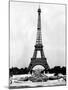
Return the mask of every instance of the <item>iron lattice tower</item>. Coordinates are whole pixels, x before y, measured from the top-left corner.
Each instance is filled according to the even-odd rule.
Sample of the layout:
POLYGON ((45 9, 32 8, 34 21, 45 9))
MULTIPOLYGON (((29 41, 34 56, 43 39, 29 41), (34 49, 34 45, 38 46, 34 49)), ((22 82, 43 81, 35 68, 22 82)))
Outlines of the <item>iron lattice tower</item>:
POLYGON ((38 13, 38 20, 37 31, 37 35, 35 47, 34 53, 32 58, 31 59, 30 66, 29 64, 28 70, 31 71, 32 70, 34 66, 38 65, 42 65, 47 71, 49 68, 49 64, 48 66, 47 59, 45 57, 43 49, 42 41, 41 28, 41 10, 39 6, 38 13), (37 52, 40 51, 41 58, 37 58, 37 52))

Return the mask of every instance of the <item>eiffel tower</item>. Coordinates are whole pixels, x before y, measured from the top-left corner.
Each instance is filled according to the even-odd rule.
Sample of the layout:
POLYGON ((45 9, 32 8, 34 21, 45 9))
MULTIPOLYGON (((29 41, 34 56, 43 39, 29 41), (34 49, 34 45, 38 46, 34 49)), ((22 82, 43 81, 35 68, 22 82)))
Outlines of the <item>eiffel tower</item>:
POLYGON ((33 56, 31 59, 31 61, 29 65, 28 70, 31 71, 32 70, 34 66, 38 65, 42 65, 45 69, 46 70, 50 69, 49 68, 49 64, 48 66, 47 59, 45 57, 43 49, 42 41, 41 28, 41 10, 39 6, 38 11, 38 20, 37 31, 37 35, 35 48, 33 56), (37 52, 40 51, 41 58, 37 58, 37 52))

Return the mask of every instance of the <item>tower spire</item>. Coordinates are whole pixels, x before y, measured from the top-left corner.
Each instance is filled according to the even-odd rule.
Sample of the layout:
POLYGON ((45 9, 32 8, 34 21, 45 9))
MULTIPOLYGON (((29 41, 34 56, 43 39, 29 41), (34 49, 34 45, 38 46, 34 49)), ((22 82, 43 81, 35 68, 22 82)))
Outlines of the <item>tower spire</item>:
POLYGON ((41 9, 39 4, 38 13, 38 20, 37 29, 37 33, 36 44, 42 44, 42 40, 41 33, 41 9))

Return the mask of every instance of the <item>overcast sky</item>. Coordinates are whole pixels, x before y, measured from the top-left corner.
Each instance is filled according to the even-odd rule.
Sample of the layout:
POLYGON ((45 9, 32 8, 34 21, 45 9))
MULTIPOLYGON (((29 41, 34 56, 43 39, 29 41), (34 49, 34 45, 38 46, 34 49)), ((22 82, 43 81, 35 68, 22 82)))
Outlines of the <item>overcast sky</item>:
MULTIPOLYGON (((24 67, 28 67, 28 66, 33 55, 34 50, 34 46, 36 42, 37 25, 37 21, 38 17, 37 8, 38 10, 39 4, 37 3, 31 3, 15 2, 10 2, 10 67, 14 66, 15 67, 23 68, 24 67)), ((42 37, 43 47, 44 45, 43 49, 45 54, 45 56, 47 59, 47 61, 50 67, 54 67, 56 65, 64 66, 65 64, 65 7, 64 5, 48 4, 40 4, 41 12, 41 27, 42 37)))

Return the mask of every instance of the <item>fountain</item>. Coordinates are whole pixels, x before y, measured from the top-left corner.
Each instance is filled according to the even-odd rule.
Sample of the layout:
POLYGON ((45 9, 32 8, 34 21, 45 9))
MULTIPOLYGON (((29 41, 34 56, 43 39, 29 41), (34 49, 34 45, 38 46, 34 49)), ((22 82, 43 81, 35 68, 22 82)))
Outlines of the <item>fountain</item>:
POLYGON ((29 77, 29 80, 33 82, 41 82, 49 80, 48 79, 48 78, 43 72, 42 74, 40 69, 35 69, 37 70, 33 70, 31 77, 29 77))

